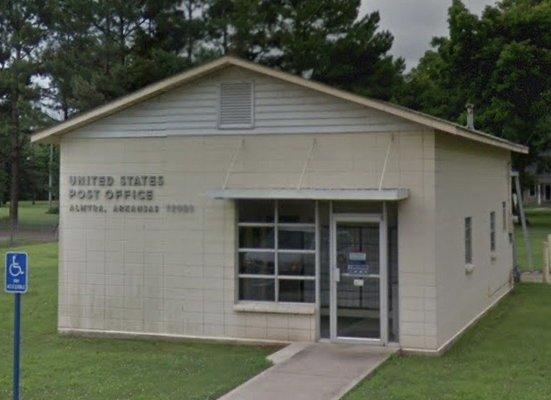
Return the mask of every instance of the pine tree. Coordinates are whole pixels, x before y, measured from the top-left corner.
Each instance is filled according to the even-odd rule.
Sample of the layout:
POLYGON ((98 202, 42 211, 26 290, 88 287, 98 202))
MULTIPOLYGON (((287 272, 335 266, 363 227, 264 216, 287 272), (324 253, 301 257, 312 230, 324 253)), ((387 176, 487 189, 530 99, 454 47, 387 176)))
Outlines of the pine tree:
POLYGON ((2 122, 0 134, 8 140, 7 162, 10 170, 10 221, 13 231, 18 225, 18 204, 20 196, 21 170, 22 157, 25 147, 28 143, 29 133, 39 125, 43 116, 37 105, 41 90, 35 80, 41 72, 41 59, 46 33, 44 20, 47 16, 48 6, 44 1, 32 0, 20 0, 16 1, 2 1, 0 17, 0 111, 2 122))
POLYGON ((387 100, 402 82, 403 60, 394 58, 388 54, 394 39, 389 32, 379 32, 379 13, 369 14, 359 19, 360 0, 279 0, 263 1, 241 0, 210 0, 207 13, 209 22, 209 38, 220 54, 232 54, 362 94, 387 100))

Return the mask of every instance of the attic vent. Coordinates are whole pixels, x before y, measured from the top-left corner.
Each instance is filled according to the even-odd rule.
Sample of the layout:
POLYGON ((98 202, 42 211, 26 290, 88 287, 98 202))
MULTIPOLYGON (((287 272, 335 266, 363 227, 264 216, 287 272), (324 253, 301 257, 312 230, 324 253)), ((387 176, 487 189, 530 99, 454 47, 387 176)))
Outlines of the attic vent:
POLYGON ((224 128, 228 129, 235 128, 252 128, 254 121, 254 107, 253 82, 229 82, 221 84, 220 91, 219 126, 219 128, 224 128))

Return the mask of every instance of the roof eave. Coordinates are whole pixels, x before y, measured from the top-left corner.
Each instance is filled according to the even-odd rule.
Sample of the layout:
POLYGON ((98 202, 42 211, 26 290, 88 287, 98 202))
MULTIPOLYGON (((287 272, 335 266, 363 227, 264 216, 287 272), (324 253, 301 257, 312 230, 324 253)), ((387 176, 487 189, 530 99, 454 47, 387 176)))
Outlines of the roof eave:
POLYGON ((529 147, 513 142, 507 140, 481 131, 473 130, 457 125, 456 127, 457 135, 470 139, 489 144, 498 147, 522 154, 529 154, 529 147))

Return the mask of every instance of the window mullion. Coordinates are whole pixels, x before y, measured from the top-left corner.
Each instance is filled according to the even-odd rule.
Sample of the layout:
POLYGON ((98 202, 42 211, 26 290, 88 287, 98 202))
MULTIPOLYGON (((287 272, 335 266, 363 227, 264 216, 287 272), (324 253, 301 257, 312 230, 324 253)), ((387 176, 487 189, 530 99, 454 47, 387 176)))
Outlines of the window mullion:
POLYGON ((240 222, 239 224, 238 222, 238 227, 273 227, 274 225, 273 223, 257 222, 240 222))
POLYGON ((238 276, 239 278, 256 279, 269 279, 273 278, 273 275, 267 274, 255 274, 239 273, 238 276))
POLYGON ((305 281, 310 280, 315 280, 315 276, 306 275, 281 275, 278 277, 282 280, 301 280, 305 281))
POLYGON ((283 228, 287 227, 288 228, 315 228, 315 223, 292 223, 286 222, 277 224, 283 228))
POLYGON ((281 253, 292 254, 315 254, 316 252, 315 248, 313 249, 309 249, 305 250, 299 249, 280 249, 277 251, 281 253))
POLYGON ((242 247, 238 248, 238 252, 248 252, 267 253, 273 253, 275 249, 271 248, 253 248, 245 247, 241 248, 242 247))

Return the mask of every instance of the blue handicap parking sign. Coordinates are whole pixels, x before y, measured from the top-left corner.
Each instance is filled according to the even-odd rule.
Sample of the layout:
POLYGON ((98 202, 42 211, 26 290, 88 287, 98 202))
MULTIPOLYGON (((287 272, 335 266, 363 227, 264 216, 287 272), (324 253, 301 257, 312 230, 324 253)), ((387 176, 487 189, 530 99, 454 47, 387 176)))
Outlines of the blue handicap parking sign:
POLYGON ((5 291, 9 293, 26 293, 28 288, 28 257, 27 253, 21 252, 6 252, 5 267, 5 291))

